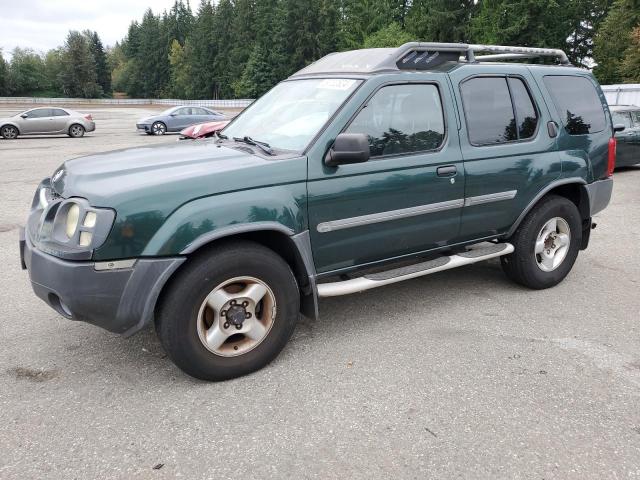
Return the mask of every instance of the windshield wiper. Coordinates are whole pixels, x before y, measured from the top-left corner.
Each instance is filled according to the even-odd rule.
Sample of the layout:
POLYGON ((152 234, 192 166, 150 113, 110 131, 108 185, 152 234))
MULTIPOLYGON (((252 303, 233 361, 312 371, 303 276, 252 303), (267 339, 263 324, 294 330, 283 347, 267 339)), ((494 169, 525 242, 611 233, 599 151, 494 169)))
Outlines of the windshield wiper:
POLYGON ((229 138, 225 135, 221 133, 217 130, 214 133, 217 138, 224 140, 225 140, 229 138))
POLYGON ((255 140, 248 136, 242 137, 233 137, 233 141, 241 142, 245 143, 249 145, 256 146, 269 155, 274 155, 273 151, 269 144, 267 143, 255 140))

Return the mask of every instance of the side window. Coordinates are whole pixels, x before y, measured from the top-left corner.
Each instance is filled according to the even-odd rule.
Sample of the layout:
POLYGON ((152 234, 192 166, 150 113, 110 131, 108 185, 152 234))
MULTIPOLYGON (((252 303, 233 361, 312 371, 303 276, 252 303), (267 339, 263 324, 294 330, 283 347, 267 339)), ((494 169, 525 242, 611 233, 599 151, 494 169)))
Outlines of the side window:
POLYGON ((61 109, 52 109, 52 116, 68 116, 69 114, 65 111, 61 109))
POLYGON ((603 107, 600 99, 592 82, 586 78, 579 76, 544 76, 544 82, 553 99, 566 130, 571 135, 579 135, 599 132, 605 129, 606 123, 603 107))
POLYGON ((176 116, 180 116, 189 115, 188 109, 186 108, 180 108, 176 110, 175 109, 174 113, 176 116))
POLYGON ((43 118, 51 116, 51 109, 43 108, 39 108, 28 112, 28 118, 43 118))
POLYGON ((631 128, 632 128, 632 124, 630 114, 629 112, 612 112, 612 116, 613 124, 620 124, 624 125, 626 129, 631 128))
POLYGON ((530 94, 522 79, 509 76, 508 81, 514 106, 518 132, 518 138, 522 140, 530 138, 534 136, 536 132, 538 123, 538 116, 530 94))
POLYGON ((631 114, 635 128, 640 128, 640 111, 632 111, 631 114))
POLYGON ((470 143, 477 145, 501 143, 518 140, 515 116, 506 77, 476 77, 461 83, 461 90, 465 116, 467 121, 470 143))
POLYGON ((383 87, 372 97, 344 132, 351 133, 363 133, 368 136, 371 157, 435 150, 441 146, 445 135, 444 116, 438 88, 431 84, 410 84, 406 85, 394 85, 383 87))

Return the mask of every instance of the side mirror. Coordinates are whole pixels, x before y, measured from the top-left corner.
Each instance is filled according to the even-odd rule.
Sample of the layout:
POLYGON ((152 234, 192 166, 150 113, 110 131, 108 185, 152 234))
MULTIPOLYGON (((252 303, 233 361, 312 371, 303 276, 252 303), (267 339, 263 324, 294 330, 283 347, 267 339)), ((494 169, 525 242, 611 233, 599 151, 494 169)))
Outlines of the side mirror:
POLYGON ((622 124, 614 124, 613 128, 615 133, 621 132, 625 130, 625 126, 622 124))
POLYGON ((26 114, 21 114, 20 117, 24 119, 27 119, 28 117, 28 115, 26 114))
POLYGON ((325 165, 334 167, 339 165, 361 163, 368 161, 370 157, 369 141, 367 135, 359 133, 341 133, 336 138, 333 145, 328 151, 324 160, 325 165))

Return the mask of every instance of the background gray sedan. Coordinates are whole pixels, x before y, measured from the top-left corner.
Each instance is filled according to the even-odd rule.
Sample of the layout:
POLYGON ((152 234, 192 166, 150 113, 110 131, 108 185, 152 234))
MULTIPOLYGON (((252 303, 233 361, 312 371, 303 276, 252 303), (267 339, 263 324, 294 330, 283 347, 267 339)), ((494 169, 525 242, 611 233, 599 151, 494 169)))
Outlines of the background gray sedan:
POLYGON ((178 106, 166 110, 158 115, 139 120, 137 124, 137 129, 151 135, 163 135, 168 132, 178 132, 187 127, 195 124, 226 119, 225 115, 219 112, 214 111, 204 107, 194 107, 178 106))
POLYGON ((31 109, 7 118, 0 119, 0 135, 6 139, 14 139, 21 135, 66 134, 75 138, 82 137, 85 132, 90 132, 95 130, 95 124, 91 115, 79 113, 69 109, 56 107, 45 107, 31 109))

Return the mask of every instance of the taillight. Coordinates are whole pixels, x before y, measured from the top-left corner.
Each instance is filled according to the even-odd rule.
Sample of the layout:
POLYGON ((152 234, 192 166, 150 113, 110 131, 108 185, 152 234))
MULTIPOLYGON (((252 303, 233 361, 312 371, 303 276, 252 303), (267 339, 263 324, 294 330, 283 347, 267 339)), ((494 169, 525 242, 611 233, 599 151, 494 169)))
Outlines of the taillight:
POLYGON ((90 121, 94 120, 92 118, 92 115, 90 114, 88 114, 84 116, 85 119, 90 121))
POLYGON ((616 153, 617 145, 617 141, 615 137, 611 137, 609 141, 608 148, 608 156, 607 173, 607 177, 612 177, 615 167, 616 153))

